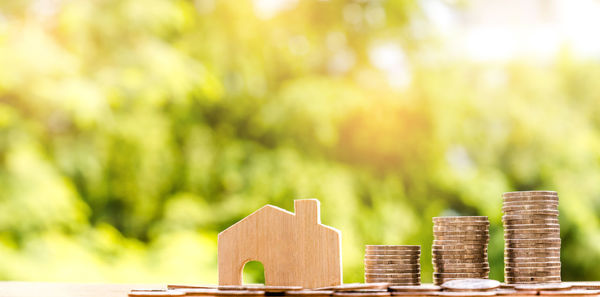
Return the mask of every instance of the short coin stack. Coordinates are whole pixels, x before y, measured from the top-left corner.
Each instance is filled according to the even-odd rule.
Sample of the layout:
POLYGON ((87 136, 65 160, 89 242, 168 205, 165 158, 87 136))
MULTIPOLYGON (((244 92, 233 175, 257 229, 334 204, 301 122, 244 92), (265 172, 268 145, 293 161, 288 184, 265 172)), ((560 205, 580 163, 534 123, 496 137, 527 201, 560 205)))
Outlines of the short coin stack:
POLYGON ((488 278, 489 272, 489 267, 487 253, 487 247, 489 240, 489 222, 486 216, 452 216, 447 217, 433 217, 433 226, 434 240, 432 248, 432 258, 434 273, 433 278, 434 284, 440 285, 447 281, 451 280, 469 278, 480 278, 484 279, 488 278))
POLYGON ((550 191, 527 191, 525 192, 511 192, 503 194, 503 217, 505 245, 505 282, 509 284, 543 283, 561 282, 560 248, 561 247, 560 230, 558 215, 558 196, 556 192, 550 191))
POLYGON ((364 259, 365 271, 365 283, 388 283, 394 285, 420 285, 420 256, 421 248, 417 245, 367 245, 364 259))

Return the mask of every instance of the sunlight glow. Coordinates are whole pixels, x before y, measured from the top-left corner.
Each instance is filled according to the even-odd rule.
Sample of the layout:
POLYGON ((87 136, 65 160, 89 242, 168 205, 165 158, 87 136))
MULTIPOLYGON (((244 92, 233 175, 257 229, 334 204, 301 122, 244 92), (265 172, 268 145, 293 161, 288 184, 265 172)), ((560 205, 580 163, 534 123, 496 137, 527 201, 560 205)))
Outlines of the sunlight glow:
POLYGON ((256 16, 262 19, 268 19, 273 17, 281 11, 291 9, 295 7, 298 1, 299 0, 254 0, 253 2, 256 16))
POLYGON ((594 37, 600 25, 600 2, 593 0, 570 1, 566 0, 550 0, 546 1, 530 0, 503 0, 469 1, 464 9, 446 5, 442 0, 427 0, 422 3, 423 11, 430 22, 459 56, 464 56, 476 60, 507 60, 517 57, 524 57, 545 60, 555 57, 561 49, 566 48, 581 56, 600 57, 600 39, 594 37))
POLYGON ((369 52, 369 58, 372 64, 377 68, 385 72, 388 78, 388 82, 392 87, 400 89, 406 87, 411 81, 411 74, 403 49, 396 42, 387 41, 374 45, 369 52))

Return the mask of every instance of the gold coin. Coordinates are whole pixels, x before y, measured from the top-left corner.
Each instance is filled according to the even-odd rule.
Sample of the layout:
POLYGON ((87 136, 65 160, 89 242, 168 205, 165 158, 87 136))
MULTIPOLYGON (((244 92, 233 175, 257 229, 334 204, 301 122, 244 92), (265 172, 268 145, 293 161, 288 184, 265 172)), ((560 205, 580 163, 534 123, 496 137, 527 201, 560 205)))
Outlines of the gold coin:
POLYGON ((560 211, 556 210, 507 210, 503 209, 503 213, 506 215, 530 216, 532 215, 547 216, 551 216, 558 217, 560 211))
POLYGON ((376 260, 410 260, 419 259, 420 255, 371 255, 368 254, 364 256, 365 259, 376 260))
POLYGON ((432 250, 432 254, 435 255, 483 255, 487 253, 487 249, 485 248, 473 249, 441 249, 433 248, 432 250))
POLYGON ((525 197, 517 199, 511 198, 507 198, 503 199, 502 207, 503 206, 508 206, 527 205, 525 204, 534 205, 543 205, 556 206, 560 203, 559 200, 552 197, 544 196, 539 196, 535 197, 525 197))
POLYGON ((449 224, 440 225, 434 224, 433 229, 434 231, 451 232, 463 231, 464 232, 474 230, 484 230, 484 231, 489 229, 489 223, 487 224, 465 224, 447 225, 449 224))
POLYGON ((533 253, 556 252, 560 252, 560 248, 559 247, 557 248, 537 248, 521 249, 509 248, 505 248, 505 252, 529 252, 533 253))
POLYGON ((489 264, 487 262, 483 263, 482 262, 476 263, 466 263, 458 262, 456 263, 433 263, 434 268, 435 267, 447 267, 466 268, 489 268, 489 264))
POLYGON ((433 271, 437 273, 476 273, 489 272, 489 268, 456 268, 448 267, 440 268, 434 267, 433 271))
POLYGON ((522 281, 525 282, 530 281, 542 283, 549 282, 561 281, 561 277, 559 276, 551 276, 547 277, 539 276, 541 277, 536 276, 522 277, 505 276, 505 281, 508 283, 517 283, 522 281))
POLYGON ((445 251, 443 250, 461 250, 474 251, 478 252, 487 249, 487 244, 477 244, 473 245, 469 244, 457 244, 455 245, 432 245, 432 249, 445 251))
POLYGON ((432 218, 433 222, 479 222, 484 221, 482 222, 487 222, 489 221, 487 216, 444 216, 440 217, 434 217, 432 218))
POLYGON ((543 204, 539 204, 526 203, 522 204, 517 204, 503 205, 501 208, 503 212, 524 211, 542 211, 559 212, 556 206, 557 205, 552 203, 549 205, 543 204))
POLYGON ((560 233, 560 228, 532 228, 530 229, 505 229, 504 232, 506 234, 555 234, 560 233))
POLYGON ((550 229, 560 229, 560 225, 558 223, 554 224, 514 224, 510 223, 512 224, 505 224, 504 226, 505 232, 509 231, 520 232, 520 230, 527 229, 549 230, 550 229))
POLYGON ((511 192, 507 192, 503 193, 502 197, 523 197, 540 195, 557 196, 558 196, 557 192, 555 191, 515 191, 511 192))
POLYGON ((476 236, 474 237, 481 236, 489 236, 489 232, 488 228, 483 230, 471 230, 467 231, 463 230, 447 231, 438 231, 434 230, 433 233, 436 236, 444 236, 469 237, 476 236))
POLYGON ((519 233, 515 234, 505 234, 504 237, 505 241, 507 239, 542 239, 546 238, 551 239, 560 239, 560 233, 550 234, 549 233, 545 234, 541 233, 519 233))
POLYGON ((366 245, 366 249, 369 250, 392 250, 390 249, 397 250, 420 250, 422 246, 418 245, 366 245))
POLYGON ((414 277, 365 277, 366 282, 373 283, 375 282, 380 283, 402 282, 420 282, 420 277, 416 276, 414 277))
POLYGON ((365 273, 365 277, 372 278, 412 278, 419 277, 420 273, 418 272, 412 272, 408 273, 365 273))
POLYGON ((487 264, 487 257, 483 257, 485 258, 434 258, 432 261, 434 265, 451 265, 464 263, 465 264, 487 264))
POLYGON ((478 278, 487 277, 487 272, 473 273, 438 273, 434 272, 433 275, 439 277, 459 278, 478 278))
POLYGON ((385 274, 389 273, 393 274, 398 273, 416 273, 420 272, 420 268, 410 269, 411 268, 407 269, 365 269, 365 273, 374 274, 385 274))
POLYGON ((381 256, 394 255, 404 255, 415 256, 420 255, 421 252, 419 251, 385 251, 381 250, 383 251, 366 251, 366 255, 373 255, 373 256, 377 255, 381 256))
POLYGON ((504 270, 505 274, 513 277, 526 276, 561 276, 561 269, 556 267, 552 268, 548 267, 543 269, 529 268, 511 268, 509 267, 504 270))
POLYGON ((477 246, 487 246, 489 242, 487 241, 489 240, 481 241, 461 240, 439 240, 435 239, 433 242, 433 245, 440 246, 458 246, 462 245, 477 246))
POLYGON ((504 207, 517 207, 526 205, 531 206, 544 207, 557 208, 559 204, 558 200, 553 200, 550 199, 546 200, 505 200, 502 205, 504 207))
POLYGON ((522 254, 514 253, 509 253, 505 252, 504 255, 505 260, 507 260, 513 262, 527 260, 530 262, 536 262, 545 261, 548 259, 560 259, 560 254, 558 253, 535 254, 527 253, 522 254))
POLYGON ((506 239, 505 242, 508 243, 554 243, 561 243, 561 239, 559 238, 555 239, 547 238, 543 238, 539 239, 506 239))
POLYGON ((504 262, 507 267, 519 268, 517 267, 525 267, 529 268, 534 267, 560 267, 562 262, 556 261, 552 262, 504 262))
POLYGON ((502 216, 502 220, 504 221, 523 220, 545 220, 547 221, 558 220, 558 216, 557 215, 549 214, 523 214, 519 215, 515 214, 506 214, 502 216))
POLYGON ((388 266, 380 265, 375 266, 371 265, 365 265, 365 271, 369 270, 418 270, 420 269, 420 265, 416 264, 414 265, 405 265, 401 266, 397 265, 386 265, 388 266))

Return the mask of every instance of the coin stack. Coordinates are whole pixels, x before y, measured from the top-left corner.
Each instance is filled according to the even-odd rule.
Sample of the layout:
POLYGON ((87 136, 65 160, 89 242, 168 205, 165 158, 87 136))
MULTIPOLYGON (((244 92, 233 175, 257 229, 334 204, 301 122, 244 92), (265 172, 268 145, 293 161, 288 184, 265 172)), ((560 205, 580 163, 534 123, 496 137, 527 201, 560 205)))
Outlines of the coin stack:
POLYGON ((560 235, 560 229, 558 217, 558 196, 556 192, 550 191, 527 191, 523 192, 511 192, 503 194, 503 217, 505 245, 505 282, 509 284, 544 283, 561 282, 561 274, 560 251, 561 244, 560 235))
POLYGON ((364 263, 365 267, 365 281, 368 283, 388 283, 394 285, 420 285, 420 259, 421 247, 418 245, 367 245, 366 248, 364 263))
POLYGON ((433 217, 434 240, 432 248, 432 257, 434 272, 433 279, 435 285, 440 285, 447 281, 451 280, 469 278, 478 278, 487 279, 489 274, 489 267, 487 253, 487 247, 489 240, 489 222, 487 216, 451 216, 447 217, 433 217))

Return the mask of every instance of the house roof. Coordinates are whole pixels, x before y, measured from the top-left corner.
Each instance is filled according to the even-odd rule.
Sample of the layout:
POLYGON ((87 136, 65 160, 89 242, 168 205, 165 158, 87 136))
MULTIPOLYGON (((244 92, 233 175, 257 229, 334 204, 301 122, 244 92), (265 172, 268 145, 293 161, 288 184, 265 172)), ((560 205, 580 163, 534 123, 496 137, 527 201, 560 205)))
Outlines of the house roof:
POLYGON ((264 206, 255 211, 241 220, 232 225, 226 229, 219 233, 219 235, 227 233, 230 230, 235 229, 235 227, 245 222, 246 220, 264 213, 270 213, 270 212, 278 214, 282 216, 290 216, 294 217, 295 215, 296 214, 281 208, 268 204, 264 206))

